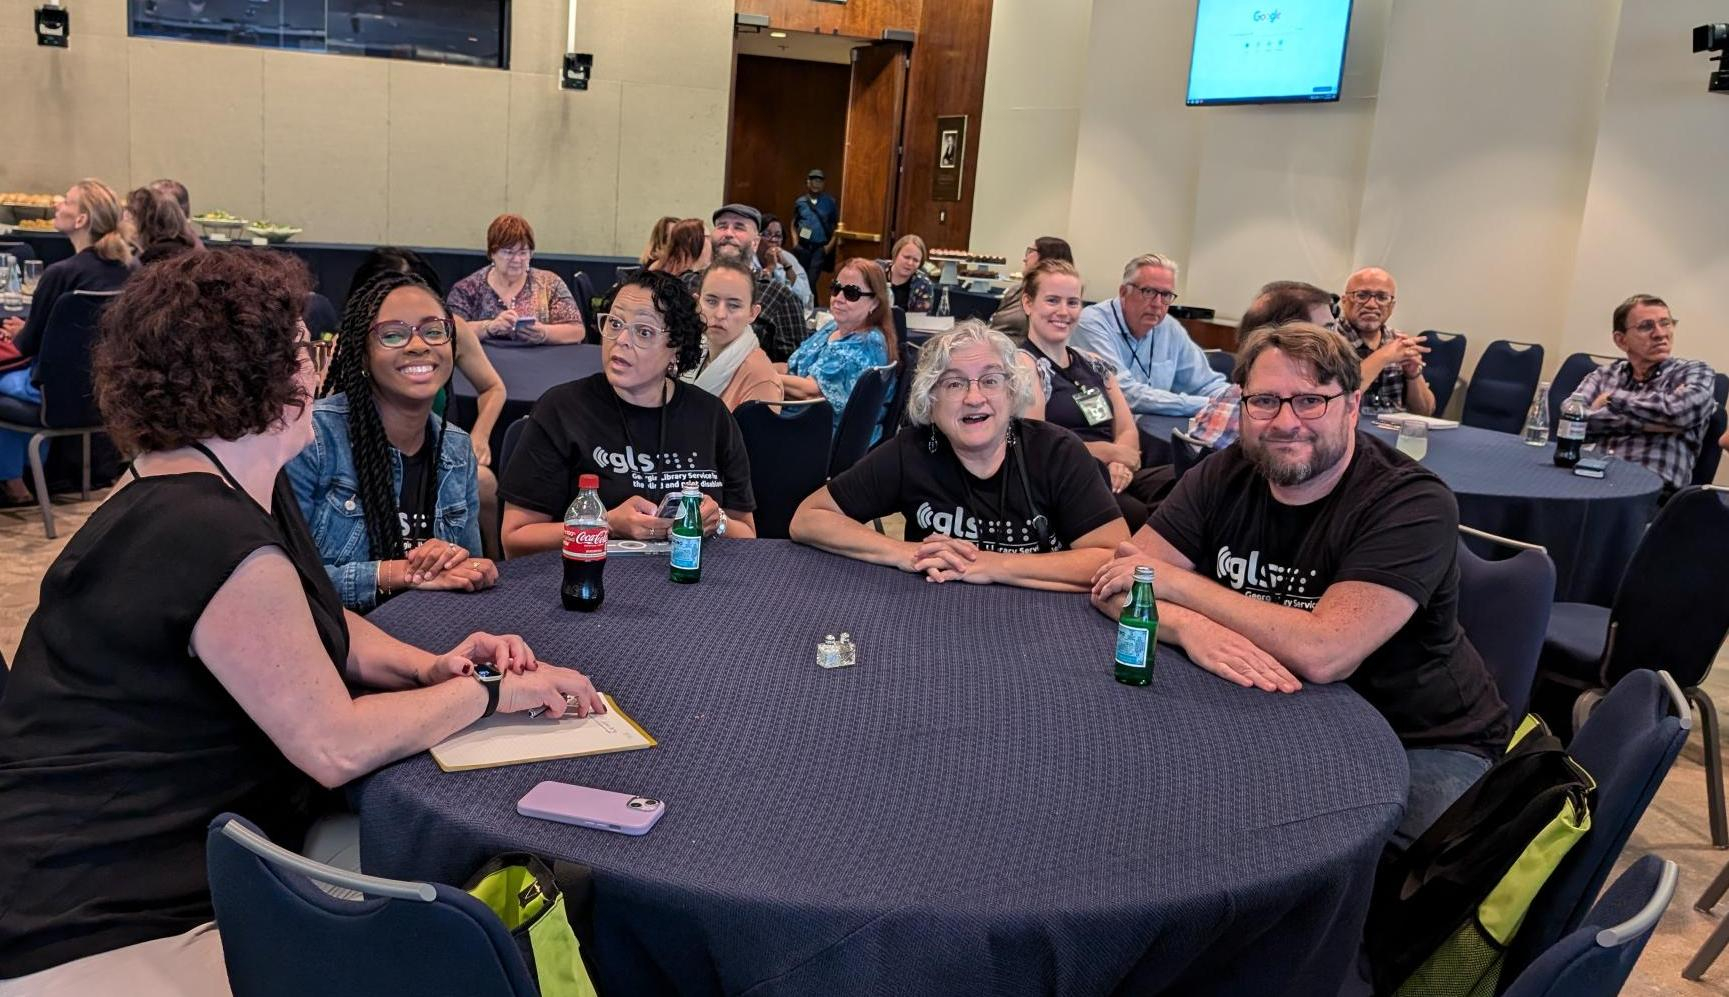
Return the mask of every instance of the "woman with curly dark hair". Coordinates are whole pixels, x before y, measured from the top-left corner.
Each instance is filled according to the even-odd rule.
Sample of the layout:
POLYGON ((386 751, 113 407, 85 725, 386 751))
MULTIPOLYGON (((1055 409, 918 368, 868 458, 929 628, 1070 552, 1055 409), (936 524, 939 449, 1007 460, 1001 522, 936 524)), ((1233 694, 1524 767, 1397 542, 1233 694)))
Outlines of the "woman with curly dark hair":
POLYGON ((587 679, 574 670, 539 664, 520 637, 476 634, 442 655, 410 647, 341 607, 281 469, 311 438, 314 376, 300 314, 309 279, 304 265, 285 253, 232 251, 188 254, 143 268, 106 311, 95 357, 96 392, 110 435, 134 458, 128 474, 47 570, 0 706, 0 976, 3 993, 227 993, 205 872, 204 843, 208 824, 223 811, 241 812, 288 848, 329 857, 305 839, 324 793, 391 761, 419 752, 495 711, 564 710, 569 693, 583 714, 603 706, 587 679))
POLYGON ((434 416, 434 405, 455 369, 456 322, 434 291, 415 275, 381 272, 349 299, 324 389, 331 393, 313 406, 314 439, 285 468, 330 578, 347 608, 364 611, 405 588, 472 592, 491 587, 498 577, 493 563, 482 556, 477 465, 466 431, 449 424, 442 409, 434 416))
POLYGON ((499 485, 505 507, 501 537, 507 557, 554 549, 561 545, 564 513, 578 493, 579 476, 597 474, 611 535, 616 538, 665 539, 672 522, 656 516, 660 501, 672 490, 694 487, 703 491, 702 510, 705 531, 733 537, 754 537, 754 502, 748 459, 738 426, 720 399, 677 379, 700 363, 705 326, 684 283, 671 274, 645 270, 633 274, 610 291, 599 317, 603 366, 600 373, 550 389, 538 400, 499 485))

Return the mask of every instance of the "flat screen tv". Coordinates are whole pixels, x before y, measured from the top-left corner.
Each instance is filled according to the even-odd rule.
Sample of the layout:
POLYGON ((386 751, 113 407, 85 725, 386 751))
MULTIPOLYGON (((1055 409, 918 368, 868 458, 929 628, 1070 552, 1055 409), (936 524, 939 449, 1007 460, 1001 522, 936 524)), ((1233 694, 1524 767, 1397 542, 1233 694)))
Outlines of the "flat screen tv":
POLYGON ((1338 101, 1352 0, 1198 0, 1186 104, 1195 105, 1338 101))

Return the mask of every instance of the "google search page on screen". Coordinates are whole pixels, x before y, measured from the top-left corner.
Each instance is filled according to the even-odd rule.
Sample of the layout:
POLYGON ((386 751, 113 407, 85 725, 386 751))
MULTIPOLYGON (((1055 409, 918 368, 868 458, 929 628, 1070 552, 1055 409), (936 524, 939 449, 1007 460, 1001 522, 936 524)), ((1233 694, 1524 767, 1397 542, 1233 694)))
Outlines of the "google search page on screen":
POLYGON ((1252 0, 1201 0, 1198 7, 1188 95, 1189 104, 1237 101, 1290 99, 1305 100, 1334 99, 1337 93, 1351 6, 1350 0, 1294 0, 1277 4, 1252 0))

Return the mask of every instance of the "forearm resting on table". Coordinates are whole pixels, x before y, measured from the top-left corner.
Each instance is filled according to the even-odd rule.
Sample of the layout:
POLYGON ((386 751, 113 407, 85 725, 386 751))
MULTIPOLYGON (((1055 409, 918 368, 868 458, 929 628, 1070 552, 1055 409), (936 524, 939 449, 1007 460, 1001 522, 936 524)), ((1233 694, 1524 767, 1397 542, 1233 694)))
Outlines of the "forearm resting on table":
POLYGON ((507 557, 518 557, 542 551, 558 549, 563 543, 563 523, 554 520, 549 516, 506 503, 502 520, 500 541, 507 557))
POLYGON ((423 684, 428 668, 436 657, 433 653, 410 645, 386 633, 365 618, 351 611, 344 611, 350 637, 350 647, 346 671, 351 682, 368 688, 380 690, 396 690, 416 688, 423 684))
POLYGON ((1111 557, 1111 548, 1086 547, 1077 549, 1030 554, 983 552, 978 557, 991 559, 989 574, 991 581, 1033 589, 1062 592, 1087 592, 1090 588, 1091 578, 1111 557))
POLYGON ((1116 462, 1125 464, 1132 470, 1139 470, 1140 456, 1138 444, 1133 447, 1114 442, 1095 441, 1084 444, 1089 453, 1097 459, 1105 463, 1116 462))
POLYGON ((544 342, 550 344, 576 344, 584 342, 586 335, 585 325, 579 320, 574 322, 554 324, 542 323, 540 329, 544 336, 544 342))
POLYGON ((863 524, 853 520, 833 506, 825 488, 805 500, 797 510, 789 526, 789 535, 792 540, 833 553, 872 563, 910 569, 912 553, 918 548, 915 544, 890 538, 863 524))
POLYGON ((1170 569, 1163 593, 1173 602, 1242 635, 1302 679, 1320 684, 1347 679, 1365 659, 1412 616, 1416 602, 1393 590, 1363 582, 1338 582, 1329 587, 1312 612, 1247 597, 1197 575, 1170 569))

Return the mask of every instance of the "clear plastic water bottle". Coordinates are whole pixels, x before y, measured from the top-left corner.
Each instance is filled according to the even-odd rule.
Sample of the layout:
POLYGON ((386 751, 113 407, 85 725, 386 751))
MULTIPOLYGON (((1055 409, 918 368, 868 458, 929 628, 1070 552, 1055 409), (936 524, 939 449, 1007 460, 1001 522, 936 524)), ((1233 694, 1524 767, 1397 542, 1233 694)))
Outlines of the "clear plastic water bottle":
POLYGON ((939 317, 951 315, 951 309, 949 295, 949 287, 945 285, 942 288, 940 297, 935 307, 932 312, 932 316, 939 317))
POLYGON ((1540 447, 1549 443, 1549 412, 1548 397, 1550 386, 1550 381, 1541 381, 1538 386, 1528 413, 1524 433, 1524 442, 1528 445, 1540 447))

